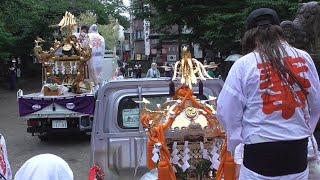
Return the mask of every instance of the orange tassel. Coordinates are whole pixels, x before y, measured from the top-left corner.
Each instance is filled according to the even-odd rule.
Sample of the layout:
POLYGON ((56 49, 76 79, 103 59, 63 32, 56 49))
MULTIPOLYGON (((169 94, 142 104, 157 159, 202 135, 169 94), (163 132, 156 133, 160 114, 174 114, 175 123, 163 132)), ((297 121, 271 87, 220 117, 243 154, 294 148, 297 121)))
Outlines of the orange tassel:
POLYGON ((224 165, 224 173, 223 171, 224 175, 224 180, 236 180, 236 165, 234 161, 234 159, 229 151, 227 151, 226 157, 224 165))
POLYGON ((159 180, 176 180, 176 177, 172 167, 170 163, 171 162, 165 161, 160 161, 158 165, 158 176, 159 180))
POLYGON ((234 161, 234 159, 229 151, 227 151, 227 143, 225 142, 222 148, 220 156, 220 165, 216 175, 216 180, 223 180, 221 179, 228 180, 236 180, 236 165, 234 161))

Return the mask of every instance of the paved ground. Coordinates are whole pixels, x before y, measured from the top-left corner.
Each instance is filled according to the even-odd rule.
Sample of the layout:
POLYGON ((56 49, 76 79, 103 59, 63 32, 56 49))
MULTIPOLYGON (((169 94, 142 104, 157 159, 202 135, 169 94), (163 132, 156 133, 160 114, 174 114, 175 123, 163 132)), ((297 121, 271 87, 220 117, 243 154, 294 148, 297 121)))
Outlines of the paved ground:
MULTIPOLYGON (((88 174, 90 155, 90 137, 66 136, 56 138, 46 142, 41 142, 37 137, 33 137, 28 133, 26 131, 26 122, 19 120, 18 111, 17 113, 18 108, 15 91, 11 92, 0 86, 0 131, 6 138, 10 162, 14 173, 19 169, 25 161, 35 155, 43 153, 51 153, 59 156, 66 160, 73 171, 76 180, 85 180, 88 178, 88 174)), ((24 84, 22 89, 27 90, 24 92, 34 92, 40 89, 40 80, 31 80, 22 84, 24 84)))

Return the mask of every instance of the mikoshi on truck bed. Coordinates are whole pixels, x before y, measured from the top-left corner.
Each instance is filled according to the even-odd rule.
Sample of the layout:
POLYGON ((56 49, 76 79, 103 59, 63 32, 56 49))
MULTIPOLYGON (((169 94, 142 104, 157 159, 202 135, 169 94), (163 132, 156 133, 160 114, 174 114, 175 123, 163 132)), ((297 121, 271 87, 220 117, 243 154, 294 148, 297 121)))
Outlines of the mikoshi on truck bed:
POLYGON ((147 148, 147 165, 150 172, 144 175, 141 179, 148 179, 151 177, 162 180, 187 179, 216 179, 235 180, 235 164, 231 155, 227 150, 226 137, 224 132, 215 115, 216 113, 214 104, 216 97, 210 97, 206 100, 197 99, 192 89, 193 84, 199 83, 199 94, 203 93, 201 89, 202 81, 210 78, 206 71, 204 66, 197 60, 191 57, 191 53, 184 49, 183 59, 175 64, 175 68, 173 81, 180 79, 181 86, 175 90, 173 82, 170 86, 170 93, 174 94, 172 99, 152 110, 148 108, 149 101, 146 99, 138 103, 144 103, 144 108, 140 118, 142 125, 146 132, 148 137, 147 148))
POLYGON ((19 90, 17 94, 19 103, 19 113, 22 120, 27 120, 27 132, 38 135, 41 140, 49 134, 47 133, 70 131, 79 131, 86 132, 91 131, 91 121, 94 111, 94 107, 95 99, 94 95, 95 89, 93 83, 89 81, 88 67, 88 63, 91 57, 92 50, 88 45, 82 44, 73 32, 76 27, 75 17, 67 11, 58 25, 61 32, 60 38, 53 41, 52 44, 45 42, 42 38, 38 37, 35 41, 34 53, 36 57, 42 65, 42 88, 40 92, 24 95, 22 90, 19 90), (47 45, 50 45, 48 50, 44 50, 47 45))
POLYGON ((36 56, 42 64, 43 68, 43 79, 46 83, 43 88, 43 92, 45 96, 62 95, 63 93, 62 87, 65 86, 70 88, 71 92, 78 94, 88 92, 92 89, 90 82, 84 80, 89 78, 87 61, 91 58, 91 48, 87 46, 82 45, 78 40, 76 36, 72 34, 73 30, 76 25, 75 17, 70 13, 66 11, 65 15, 59 24, 62 34, 66 34, 61 41, 55 40, 51 48, 47 51, 43 50, 42 45, 45 41, 40 38, 35 39, 36 46, 35 44, 34 52, 36 56))

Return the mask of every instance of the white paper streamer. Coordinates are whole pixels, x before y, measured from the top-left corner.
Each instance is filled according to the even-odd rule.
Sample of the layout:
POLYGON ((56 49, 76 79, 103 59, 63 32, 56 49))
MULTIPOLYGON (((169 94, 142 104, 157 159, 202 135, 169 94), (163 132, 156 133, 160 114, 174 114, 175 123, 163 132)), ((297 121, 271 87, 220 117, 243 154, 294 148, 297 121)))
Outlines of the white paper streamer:
POLYGON ((152 159, 154 163, 158 163, 158 162, 160 158, 160 153, 161 143, 156 143, 154 146, 153 150, 152 151, 153 155, 152 159))
POLYGON ((203 142, 200 142, 200 147, 202 155, 202 158, 208 160, 210 160, 209 154, 207 149, 204 148, 204 146, 203 142))
POLYGON ((210 168, 213 169, 218 170, 220 163, 220 159, 219 161, 220 156, 218 152, 218 147, 214 145, 213 146, 211 153, 210 151, 211 157, 209 157, 209 159, 211 163, 211 164, 210 168))
POLYGON ((188 141, 185 141, 183 155, 182 160, 183 164, 181 168, 182 168, 183 172, 185 172, 189 167, 190 169, 190 163, 189 165, 188 161, 190 158, 189 154, 190 150, 188 147, 188 141))
POLYGON ((179 150, 177 148, 177 142, 174 142, 172 146, 172 150, 171 157, 172 164, 179 165, 177 166, 181 167, 181 163, 180 165, 179 161, 181 158, 180 159, 178 152, 179 154, 179 150))

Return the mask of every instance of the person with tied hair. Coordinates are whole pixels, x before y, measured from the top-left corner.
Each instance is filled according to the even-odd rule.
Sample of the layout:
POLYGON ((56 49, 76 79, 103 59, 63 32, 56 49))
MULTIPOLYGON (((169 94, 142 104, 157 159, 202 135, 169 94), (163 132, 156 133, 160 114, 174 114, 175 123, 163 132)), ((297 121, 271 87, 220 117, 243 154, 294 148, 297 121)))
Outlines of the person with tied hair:
POLYGON ((135 73, 136 74, 136 78, 141 78, 142 70, 141 64, 138 62, 137 61, 134 67, 135 73))
MULTIPOLYGON (((246 31, 242 40, 243 48, 245 55, 235 62, 230 71, 218 99, 217 106, 217 118, 224 126, 227 136, 228 150, 233 154, 238 144, 243 143, 243 164, 240 169, 239 180, 271 180, 280 179, 287 180, 296 179, 303 180, 308 179, 308 139, 313 133, 320 116, 320 96, 318 92, 320 84, 317 72, 313 61, 308 53, 290 46, 285 40, 277 13, 273 10, 268 8, 260 8, 250 13, 246 21, 246 31)), ((311 137, 314 151, 316 152, 316 143, 311 137)))

